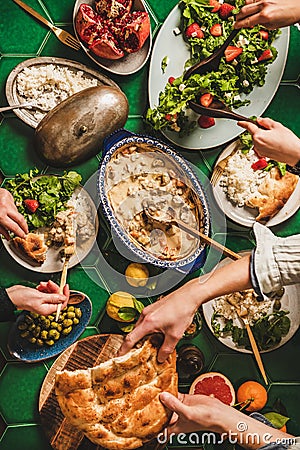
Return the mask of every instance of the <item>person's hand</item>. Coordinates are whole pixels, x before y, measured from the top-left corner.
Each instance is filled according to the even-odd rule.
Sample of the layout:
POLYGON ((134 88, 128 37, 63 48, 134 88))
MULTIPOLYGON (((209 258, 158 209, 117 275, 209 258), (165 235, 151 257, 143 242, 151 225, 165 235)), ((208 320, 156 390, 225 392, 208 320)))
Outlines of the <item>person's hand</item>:
POLYGON ((274 29, 291 25, 300 21, 300 4, 299 0, 246 0, 245 5, 236 17, 235 27, 236 29, 247 28, 260 24, 269 29, 274 29))
POLYGON ((143 309, 135 328, 132 332, 127 335, 120 349, 118 354, 122 355, 128 352, 140 339, 149 334, 157 332, 164 334, 164 341, 158 352, 158 361, 163 363, 173 351, 177 343, 193 320, 194 315, 198 308, 197 302, 193 301, 188 282, 186 285, 143 309))
POLYGON ((25 238, 28 231, 28 227, 26 222, 24 218, 18 211, 14 201, 13 197, 10 192, 5 189, 0 188, 0 233, 9 241, 9 231, 22 238, 25 238))
POLYGON ((284 162, 293 166, 300 160, 300 139, 290 130, 280 123, 268 118, 257 118, 257 122, 267 129, 261 129, 254 124, 249 122, 240 121, 238 124, 239 125, 247 130, 251 133, 253 141, 254 149, 259 156, 265 156, 280 162, 284 162))
POLYGON ((47 315, 55 313, 57 309, 58 304, 62 304, 62 309, 66 307, 69 297, 69 285, 64 286, 63 294, 59 294, 59 287, 51 280, 47 282, 41 282, 36 289, 20 285, 16 285, 6 289, 8 295, 15 306, 19 309, 31 311, 38 314, 47 315))
POLYGON ((232 413, 233 408, 226 405, 216 398, 204 395, 191 395, 178 393, 178 398, 167 392, 163 392, 160 396, 161 402, 172 411, 175 413, 172 418, 168 430, 168 434, 174 433, 174 434, 195 432, 198 431, 210 431, 220 433, 224 432, 222 421, 232 413))

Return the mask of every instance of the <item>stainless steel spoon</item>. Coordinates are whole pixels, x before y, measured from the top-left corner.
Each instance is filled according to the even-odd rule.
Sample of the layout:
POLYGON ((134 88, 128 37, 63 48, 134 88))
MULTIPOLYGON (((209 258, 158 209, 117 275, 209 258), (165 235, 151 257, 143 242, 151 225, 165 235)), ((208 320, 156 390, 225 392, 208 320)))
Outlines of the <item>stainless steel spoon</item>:
POLYGON ((31 102, 25 102, 25 103, 8 106, 4 107, 0 107, 0 113, 16 109, 26 108, 30 109, 31 108, 38 109, 42 111, 47 112, 50 110, 39 106, 38 106, 31 102))

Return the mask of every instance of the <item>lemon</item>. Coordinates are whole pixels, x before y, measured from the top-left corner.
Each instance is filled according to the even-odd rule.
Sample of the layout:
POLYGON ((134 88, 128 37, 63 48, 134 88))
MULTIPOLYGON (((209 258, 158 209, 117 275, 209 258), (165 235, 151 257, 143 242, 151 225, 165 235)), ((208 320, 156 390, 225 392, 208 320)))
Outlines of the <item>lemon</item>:
POLYGON ((146 266, 142 264, 138 263, 130 263, 126 269, 125 274, 127 282, 132 286, 137 287, 143 287, 147 284, 149 276, 149 272, 146 266))
POLYGON ((109 316, 110 317, 120 322, 130 322, 134 319, 128 320, 124 320, 119 317, 118 314, 119 309, 123 307, 129 307, 134 308, 134 302, 135 298, 129 293, 121 291, 120 291, 113 293, 109 298, 106 305, 106 311, 109 316))

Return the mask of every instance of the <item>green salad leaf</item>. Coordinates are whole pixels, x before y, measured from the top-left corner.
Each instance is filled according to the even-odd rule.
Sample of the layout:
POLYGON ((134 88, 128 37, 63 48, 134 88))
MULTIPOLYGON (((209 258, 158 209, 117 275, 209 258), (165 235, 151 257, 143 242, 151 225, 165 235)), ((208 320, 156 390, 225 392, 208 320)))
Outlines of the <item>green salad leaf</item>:
MULTIPOLYGON (((272 63, 277 56, 277 52, 272 43, 280 31, 276 30, 268 31, 268 40, 263 40, 259 32, 262 26, 256 26, 250 29, 242 29, 230 45, 242 47, 243 51, 235 61, 227 62, 223 56, 217 71, 201 75, 195 74, 183 82, 183 75, 166 84, 164 91, 160 93, 158 103, 153 109, 148 109, 145 119, 155 130, 168 129, 178 132, 182 135, 189 134, 196 125, 195 121, 190 121, 186 113, 188 109, 188 102, 192 100, 197 102, 202 94, 207 92, 226 103, 229 107, 234 108, 249 104, 249 100, 241 98, 241 94, 249 94, 255 86, 264 86, 268 63, 272 63), (273 58, 258 62, 259 57, 266 49, 272 49, 273 58)), ((185 69, 199 61, 209 56, 219 47, 223 44, 233 28, 233 20, 220 20, 218 13, 212 13, 212 7, 207 0, 181 0, 179 5, 181 12, 181 22, 180 27, 183 36, 190 48, 190 57, 185 64, 185 69), (195 21, 204 31, 204 38, 186 38, 185 33, 186 28, 195 21), (222 36, 213 36, 209 31, 211 27, 217 23, 221 23, 223 32, 222 36)), ((227 1, 235 6, 235 14, 243 5, 245 0, 227 1)))
MULTIPOLYGON (((268 350, 279 344, 282 338, 288 334, 290 327, 290 320, 287 316, 290 312, 281 310, 282 311, 275 311, 257 320, 251 327, 255 339, 260 350, 268 350)), ((231 319, 225 321, 225 325, 222 329, 219 319, 224 317, 216 312, 212 315, 211 323, 213 331, 216 337, 222 337, 231 336, 234 343, 241 347, 245 347, 247 349, 251 349, 251 347, 247 331, 245 328, 241 328, 233 324, 233 320, 231 319)))
POLYGON ((161 65, 161 69, 163 73, 165 73, 167 66, 169 62, 169 58, 170 57, 166 56, 162 59, 161 65))
POLYGON ((17 175, 5 183, 5 188, 12 193, 17 207, 19 211, 26 219, 30 231, 37 228, 44 227, 48 227, 52 225, 58 212, 66 209, 66 204, 71 197, 75 190, 80 184, 82 177, 75 171, 66 172, 62 175, 44 175, 40 176, 38 169, 34 169, 26 173, 17 175), (26 200, 36 200, 39 206, 34 213, 29 211, 24 202, 26 200))

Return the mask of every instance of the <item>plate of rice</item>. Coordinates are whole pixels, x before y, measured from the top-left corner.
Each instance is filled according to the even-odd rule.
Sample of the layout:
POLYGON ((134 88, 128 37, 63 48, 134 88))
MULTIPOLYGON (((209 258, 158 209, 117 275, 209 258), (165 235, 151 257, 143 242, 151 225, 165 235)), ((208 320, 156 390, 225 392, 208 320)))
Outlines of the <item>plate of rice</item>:
POLYGON ((64 100, 72 95, 85 89, 99 85, 118 86, 111 79, 88 67, 80 63, 62 58, 48 57, 39 57, 26 60, 15 67, 7 78, 6 87, 6 95, 9 105, 21 104, 27 102, 33 103, 37 107, 15 109, 14 112, 20 119, 31 127, 36 128, 38 124, 48 112, 64 100))
MULTIPOLYGON (((228 157, 227 164, 221 177, 213 189, 214 196, 218 205, 228 218, 241 225, 247 227, 252 227, 256 220, 259 220, 258 208, 249 206, 251 199, 257 195, 258 190, 270 175, 270 171, 262 169, 254 170, 252 166, 257 162, 259 158, 252 148, 245 153, 240 138, 225 148, 216 161, 216 165, 221 161, 228 157)), ((279 212, 267 221, 262 223, 269 227, 277 225, 283 222, 296 213, 299 208, 300 200, 300 183, 298 181, 293 192, 279 212)))

